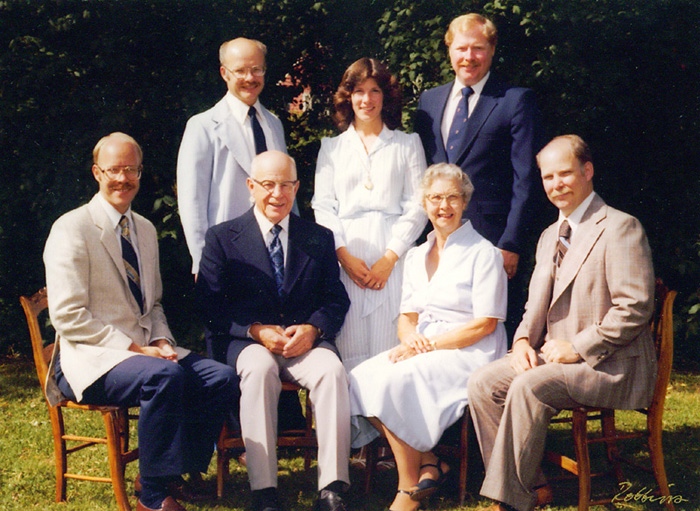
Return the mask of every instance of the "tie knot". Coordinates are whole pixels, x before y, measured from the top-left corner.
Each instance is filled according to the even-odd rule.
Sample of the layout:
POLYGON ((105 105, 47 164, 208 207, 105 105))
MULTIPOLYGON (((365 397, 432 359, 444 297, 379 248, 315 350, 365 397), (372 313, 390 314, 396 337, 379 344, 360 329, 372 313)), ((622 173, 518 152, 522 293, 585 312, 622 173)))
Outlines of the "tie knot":
POLYGON ((124 214, 119 221, 119 225, 123 234, 127 236, 129 235, 129 223, 128 219, 124 214))
POLYGON ((472 88, 473 87, 467 86, 463 88, 462 88, 461 92, 464 98, 469 98, 474 92, 472 88))
POLYGON ((253 116, 254 118, 256 114, 256 110, 254 106, 251 106, 248 111, 248 116, 252 118, 253 116))
POLYGON ((275 224, 271 229, 271 231, 274 236, 278 236, 282 229, 282 228, 279 224, 275 224))
POLYGON ((571 234, 571 227, 566 219, 561 224, 559 228, 559 237, 568 240, 571 234))

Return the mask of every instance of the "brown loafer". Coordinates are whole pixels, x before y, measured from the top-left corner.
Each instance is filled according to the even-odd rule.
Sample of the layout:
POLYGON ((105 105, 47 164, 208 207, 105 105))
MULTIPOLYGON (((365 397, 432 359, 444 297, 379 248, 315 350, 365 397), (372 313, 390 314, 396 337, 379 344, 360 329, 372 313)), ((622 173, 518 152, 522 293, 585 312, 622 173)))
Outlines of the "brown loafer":
POLYGON ((155 509, 146 507, 139 498, 137 504, 136 511, 186 511, 186 509, 170 496, 167 496, 163 501, 160 508, 155 509))

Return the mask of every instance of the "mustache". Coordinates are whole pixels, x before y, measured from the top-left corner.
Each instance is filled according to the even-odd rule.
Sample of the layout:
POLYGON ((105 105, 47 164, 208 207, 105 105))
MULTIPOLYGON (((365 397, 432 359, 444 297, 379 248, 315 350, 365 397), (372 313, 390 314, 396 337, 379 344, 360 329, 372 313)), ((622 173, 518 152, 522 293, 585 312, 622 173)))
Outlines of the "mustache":
POLYGON ((130 183, 111 183, 109 184, 108 185, 108 189, 114 191, 129 191, 135 189, 136 187, 134 184, 130 183))

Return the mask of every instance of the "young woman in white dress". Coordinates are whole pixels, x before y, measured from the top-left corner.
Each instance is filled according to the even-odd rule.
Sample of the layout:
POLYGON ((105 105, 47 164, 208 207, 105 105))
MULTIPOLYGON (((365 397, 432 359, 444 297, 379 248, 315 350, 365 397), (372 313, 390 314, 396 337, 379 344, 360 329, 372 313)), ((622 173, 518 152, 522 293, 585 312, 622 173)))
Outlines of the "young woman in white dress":
POLYGON ((346 70, 334 98, 336 124, 343 132, 337 137, 323 139, 317 162, 314 196, 311 203, 318 223, 331 229, 335 235, 336 253, 343 270, 341 278, 351 299, 351 306, 336 340, 345 367, 349 370, 370 357, 396 344, 402 274, 403 256, 421 233, 426 223, 425 213, 415 198, 415 190, 426 168, 424 152, 418 134, 409 135, 397 130, 401 123, 401 97, 398 82, 380 61, 363 57, 346 70))
POLYGON ((476 369, 506 354, 506 332, 503 324, 507 309, 507 279, 500 251, 475 231, 469 221, 462 223, 461 218, 474 189, 469 179, 456 165, 441 163, 429 167, 421 183, 422 201, 434 229, 425 243, 409 252, 406 260, 398 332, 400 344, 355 367, 349 374, 354 448, 364 445, 383 432, 388 440, 394 454, 398 471, 398 489, 391 511, 413 511, 419 507, 419 501, 437 490, 449 468, 431 452, 447 428, 461 417, 467 404, 467 380, 476 369))

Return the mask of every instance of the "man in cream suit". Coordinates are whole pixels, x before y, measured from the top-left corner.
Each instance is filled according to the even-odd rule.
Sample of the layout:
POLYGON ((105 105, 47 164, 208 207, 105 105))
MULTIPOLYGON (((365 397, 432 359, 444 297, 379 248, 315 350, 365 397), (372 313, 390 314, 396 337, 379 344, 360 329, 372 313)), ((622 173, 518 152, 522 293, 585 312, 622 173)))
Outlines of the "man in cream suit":
POLYGON ((657 367, 649 323, 654 302, 654 278, 650 250, 644 230, 636 218, 609 207, 593 190, 593 165, 588 147, 577 135, 567 135, 554 138, 537 156, 545 191, 549 199, 560 211, 559 220, 544 231, 538 243, 535 269, 531 280, 525 314, 517 330, 511 354, 478 370, 469 380, 469 402, 487 473, 480 493, 498 502, 490 509, 526 511, 553 499, 540 468, 549 421, 560 409, 581 405, 631 409, 647 406, 651 400, 657 367))
POLYGON ((138 191, 142 167, 142 151, 134 139, 122 133, 112 133, 99 141, 94 150, 92 171, 100 190, 89 203, 62 216, 53 224, 44 252, 50 318, 58 336, 47 380, 47 397, 52 405, 66 397, 82 403, 140 406, 138 427, 141 492, 136 511, 160 510, 177 511, 184 509, 175 499, 197 499, 203 496, 186 485, 180 474, 206 472, 216 439, 237 395, 238 376, 229 367, 175 346, 160 301, 162 292, 156 231, 150 222, 130 209, 130 205, 138 191))
POLYGON ((237 217, 249 209, 250 205, 246 179, 250 176, 252 159, 257 154, 266 150, 287 151, 282 124, 279 119, 262 105, 258 98, 263 89, 266 69, 266 46, 260 41, 238 38, 222 44, 219 51, 220 73, 228 88, 227 94, 210 109, 189 119, 180 146, 177 165, 177 188, 179 212, 192 261, 192 274, 197 275, 206 232, 209 227, 237 217))

